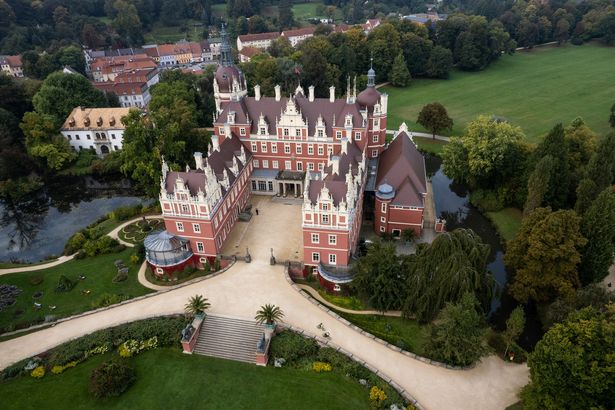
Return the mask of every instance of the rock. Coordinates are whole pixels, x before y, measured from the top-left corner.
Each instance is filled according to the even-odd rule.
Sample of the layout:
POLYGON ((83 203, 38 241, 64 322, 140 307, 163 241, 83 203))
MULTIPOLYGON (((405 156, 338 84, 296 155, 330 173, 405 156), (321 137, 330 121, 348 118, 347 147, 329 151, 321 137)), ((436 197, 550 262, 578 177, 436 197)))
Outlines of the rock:
POLYGON ((390 406, 390 410, 403 410, 403 408, 398 406, 397 404, 393 404, 390 406))
POLYGON ((286 362, 287 361, 283 358, 275 358, 274 363, 274 367, 278 367, 278 368, 283 366, 286 362))
POLYGON ((364 386, 367 386, 368 384, 367 380, 365 379, 359 379, 359 383, 364 386))

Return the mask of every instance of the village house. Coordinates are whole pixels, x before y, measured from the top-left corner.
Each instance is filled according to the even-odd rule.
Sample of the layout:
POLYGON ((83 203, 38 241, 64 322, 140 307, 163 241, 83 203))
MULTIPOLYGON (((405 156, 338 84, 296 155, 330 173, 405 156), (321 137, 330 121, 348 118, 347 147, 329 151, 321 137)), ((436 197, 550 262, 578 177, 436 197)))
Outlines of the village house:
POLYGON ((24 77, 23 68, 21 57, 21 55, 13 55, 11 56, 0 56, 0 70, 9 76, 16 77, 24 77))

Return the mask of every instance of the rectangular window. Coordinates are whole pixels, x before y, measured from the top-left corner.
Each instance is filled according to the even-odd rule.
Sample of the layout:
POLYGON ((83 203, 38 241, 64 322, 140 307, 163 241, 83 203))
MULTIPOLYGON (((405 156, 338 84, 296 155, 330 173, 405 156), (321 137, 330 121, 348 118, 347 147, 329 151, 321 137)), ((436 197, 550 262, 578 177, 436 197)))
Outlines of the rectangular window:
POLYGON ((266 128, 264 127, 260 127, 260 133, 261 135, 265 135, 266 133, 266 128))
POLYGON ((220 127, 219 129, 219 133, 220 135, 224 135, 225 134, 224 129, 224 127, 220 127))
POLYGON ((378 150, 372 150, 372 157, 374 158, 378 156, 378 150))
POLYGON ((328 210, 328 205, 327 203, 323 203, 322 206, 322 210, 328 210))
POLYGON ((252 142, 251 145, 251 149, 253 153, 256 153, 257 151, 257 144, 256 142, 252 142))
POLYGON ((268 181, 268 191, 271 192, 273 191, 273 183, 272 181, 268 181))
POLYGON ((67 138, 70 142, 71 138, 71 135, 67 135, 67 138))
POLYGON ((269 161, 267 160, 263 160, 262 163, 262 167, 266 169, 269 168, 269 161))
POLYGON ((379 136, 378 134, 374 134, 372 139, 374 143, 380 142, 379 141, 379 136))
POLYGON ((272 143, 271 147, 271 151, 272 153, 276 153, 278 152, 277 147, 277 143, 272 143))
POLYGON ((355 140, 361 140, 361 132, 355 132, 355 140))
POLYGON ((285 170, 292 170, 292 166, 291 161, 285 161, 285 170))
POLYGON ((204 246, 202 242, 197 242, 197 252, 202 253, 204 252, 204 246))
POLYGON ((116 139, 116 138, 115 134, 111 134, 112 138, 112 139, 116 139))
POLYGON ((308 165, 308 169, 309 171, 313 171, 314 169, 314 163, 311 163, 311 162, 306 165, 308 165))
POLYGON ((313 252, 312 255, 312 261, 315 262, 319 262, 320 260, 320 254, 317 252, 313 252))
POLYGON ((323 163, 319 163, 318 166, 318 170, 321 171, 323 170, 324 166, 324 164, 323 163))
POLYGON ((328 224, 329 222, 329 215, 326 214, 321 216, 321 220, 323 224, 328 224))
POLYGON ((301 129, 296 129, 295 135, 298 137, 301 137, 301 129))
POLYGON ((314 147, 312 145, 308 145, 308 155, 313 155, 314 153, 314 147))
POLYGON ((322 146, 318 146, 318 155, 322 156, 323 154, 324 156, 324 147, 322 146))
POLYGON ((387 205, 386 203, 382 203, 381 206, 381 212, 384 213, 385 213, 387 209, 387 205))
POLYGON ((261 143, 261 152, 266 153, 267 151, 267 143, 261 143))
POLYGON ((284 147, 284 152, 285 154, 289 154, 291 153, 291 149, 290 144, 285 144, 284 147))
POLYGON ((193 229, 195 233, 200 233, 201 231, 200 224, 196 223, 193 224, 193 229))
POLYGON ((75 135, 75 139, 77 140, 81 140, 80 139, 79 135, 75 135))
POLYGON ((260 167, 259 160, 254 160, 253 162, 254 168, 258 168, 260 167))
POLYGON ((189 206, 184 204, 181 205, 182 209, 182 213, 186 214, 189 213, 189 206))
POLYGON ((296 153, 298 154, 302 154, 302 145, 300 144, 296 144, 296 153))
POLYGON ((383 217, 381 217, 381 221, 382 223, 386 223, 386 219, 383 215, 383 217))
POLYGON ((337 237, 336 235, 329 235, 328 237, 329 245, 336 245, 336 241, 337 237))
POLYGON ((299 160, 296 164, 297 171, 303 171, 303 167, 302 162, 299 162, 299 160))
POLYGON ((385 232, 385 227, 383 226, 380 227, 380 232, 385 232))
POLYGON ((289 130, 288 128, 284 128, 283 131, 283 135, 285 136, 289 136, 289 130))
POLYGON ((374 119, 374 127, 379 127, 380 123, 378 118, 374 119))
POLYGON ((329 264, 335 265, 336 263, 336 255, 334 254, 329 254, 329 264))
POLYGON ((318 244, 319 242, 319 234, 315 233, 312 233, 311 236, 311 242, 314 244, 318 244))
POLYGON ((321 138, 324 137, 324 130, 322 129, 318 129, 317 136, 321 138))
POLYGON ((251 181, 252 191, 256 191, 257 190, 257 186, 256 181, 253 180, 251 181))
POLYGON ((327 147, 327 151, 330 156, 333 152, 333 147, 334 146, 330 145, 327 147))
POLYGON ((279 162, 277 160, 273 160, 275 161, 272 161, 272 168, 277 169, 279 168, 279 162))
POLYGON ((184 226, 182 222, 176 222, 176 228, 178 232, 184 232, 184 226))
POLYGON ((342 132, 340 131, 336 131, 336 137, 337 139, 341 139, 342 135, 342 132))
POLYGON ((259 191, 265 191, 267 190, 267 186, 266 181, 258 181, 258 185, 259 191))
MULTIPOLYGON (((91 140, 91 135, 88 134, 87 137, 88 140, 91 140)), ((79 140, 79 136, 77 135, 76 134, 76 139, 79 140)))
POLYGON ((241 136, 245 136, 246 134, 246 129, 244 128, 240 128, 240 134, 241 136))

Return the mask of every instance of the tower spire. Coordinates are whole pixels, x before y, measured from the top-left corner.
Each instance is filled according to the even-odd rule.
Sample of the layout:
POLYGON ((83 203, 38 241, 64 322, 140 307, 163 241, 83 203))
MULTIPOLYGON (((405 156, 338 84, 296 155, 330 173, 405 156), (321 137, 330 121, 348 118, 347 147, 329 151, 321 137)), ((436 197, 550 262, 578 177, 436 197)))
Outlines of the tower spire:
POLYGON ((368 79, 367 86, 370 87, 375 87, 375 72, 373 68, 373 55, 370 59, 370 68, 368 71, 367 77, 368 79))
POLYGON ((225 29, 224 23, 222 23, 220 35, 221 35, 221 42, 220 51, 221 55, 220 59, 221 65, 226 66, 232 66, 233 64, 232 50, 228 39, 228 35, 225 29))

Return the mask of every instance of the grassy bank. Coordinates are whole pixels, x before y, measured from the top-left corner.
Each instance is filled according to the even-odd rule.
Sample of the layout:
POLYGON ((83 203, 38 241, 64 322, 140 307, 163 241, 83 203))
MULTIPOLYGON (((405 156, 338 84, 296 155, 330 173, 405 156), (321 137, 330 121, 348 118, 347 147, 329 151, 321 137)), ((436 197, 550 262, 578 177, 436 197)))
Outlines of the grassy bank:
POLYGON ((47 374, 42 380, 26 376, 0 384, 0 396, 12 398, 2 403, 5 409, 43 408, 48 409, 116 409, 180 409, 192 407, 214 409, 267 409, 276 408, 309 409, 369 409, 369 395, 364 387, 350 379, 336 373, 319 373, 289 368, 258 367, 254 365, 195 355, 185 355, 175 349, 162 348, 143 353, 129 360, 136 370, 137 380, 121 397, 104 400, 96 400, 88 393, 88 383, 90 371, 116 353, 95 357, 59 375, 47 374))
POLYGON ((508 241, 514 238, 521 225, 522 217, 522 211, 515 208, 505 208, 496 212, 487 212, 486 215, 491 221, 493 223, 501 238, 508 241))
POLYGON ((615 49, 595 43, 578 46, 547 47, 503 57, 482 72, 469 72, 453 71, 449 80, 415 79, 408 88, 383 88, 389 95, 389 129, 396 129, 404 120, 412 130, 423 131, 422 127, 415 123, 420 110, 425 104, 435 101, 442 103, 454 121, 453 134, 460 135, 467 123, 480 114, 497 115, 522 128, 530 141, 535 142, 558 122, 567 124, 580 115, 594 131, 603 134, 609 131, 608 115, 615 93, 615 49))

